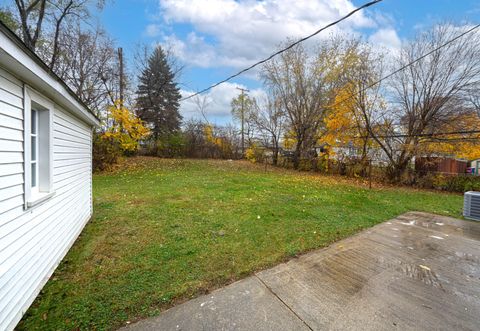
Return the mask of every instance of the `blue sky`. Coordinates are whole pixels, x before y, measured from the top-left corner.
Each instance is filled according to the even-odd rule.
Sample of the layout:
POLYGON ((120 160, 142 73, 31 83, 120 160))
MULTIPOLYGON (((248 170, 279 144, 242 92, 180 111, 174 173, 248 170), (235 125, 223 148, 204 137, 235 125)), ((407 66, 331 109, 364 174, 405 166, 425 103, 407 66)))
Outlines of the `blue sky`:
MULTIPOLYGON (((132 55, 139 44, 153 45, 159 43, 171 48, 173 52, 185 66, 181 81, 181 90, 186 94, 203 88, 267 56, 287 37, 297 38, 308 34, 345 14, 368 0, 189 0, 109 0, 103 12, 97 14, 97 19, 124 50, 133 69, 132 55)), ((371 8, 356 14, 332 31, 360 35, 374 44, 394 51, 400 47, 401 42, 410 38, 419 30, 439 21, 452 21, 458 23, 466 21, 477 23, 480 16, 480 2, 476 0, 385 0, 371 8)), ((234 88, 239 85, 250 89, 252 95, 262 96, 261 84, 253 73, 221 86, 208 94, 210 103, 208 113, 210 121, 222 124, 230 121, 229 106, 230 100, 239 92, 234 88)), ((185 117, 198 116, 193 103, 187 102, 182 105, 182 113, 185 117)), ((319 41, 329 34, 324 33, 314 38, 319 41)))

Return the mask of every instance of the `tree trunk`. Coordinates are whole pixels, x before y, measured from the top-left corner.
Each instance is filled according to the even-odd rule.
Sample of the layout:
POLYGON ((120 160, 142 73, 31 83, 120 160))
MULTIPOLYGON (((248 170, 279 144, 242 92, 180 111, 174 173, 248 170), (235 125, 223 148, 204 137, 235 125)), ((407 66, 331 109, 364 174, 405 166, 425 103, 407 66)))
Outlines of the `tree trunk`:
POLYGON ((406 159, 401 161, 394 164, 387 168, 387 175, 389 180, 394 183, 398 183, 401 182, 403 175, 404 175, 407 168, 410 160, 406 159))
POLYGON ((278 159, 279 149, 278 142, 275 136, 273 139, 272 162, 272 165, 276 166, 278 163, 278 159))
POLYGON ((272 165, 276 166, 278 163, 278 155, 279 153, 278 148, 274 148, 272 155, 272 165))
POLYGON ((293 166, 295 170, 298 170, 300 161, 301 149, 302 142, 299 140, 298 139, 296 145, 295 150, 293 156, 293 166))
POLYGON ((153 152, 154 156, 159 156, 158 153, 158 141, 159 137, 158 130, 158 126, 155 126, 154 129, 153 133, 154 141, 154 145, 153 152))

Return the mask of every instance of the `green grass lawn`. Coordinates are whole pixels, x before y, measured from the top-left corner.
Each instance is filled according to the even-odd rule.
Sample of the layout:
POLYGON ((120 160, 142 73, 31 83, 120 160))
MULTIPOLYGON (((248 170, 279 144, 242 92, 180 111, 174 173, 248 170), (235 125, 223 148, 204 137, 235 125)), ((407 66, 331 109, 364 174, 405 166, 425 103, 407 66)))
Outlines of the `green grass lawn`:
POLYGON ((402 213, 413 210, 456 216, 461 214, 462 196, 403 188, 379 187, 369 190, 366 185, 340 178, 269 168, 265 173, 262 165, 257 166, 244 162, 196 160, 171 160, 148 158, 133 158, 116 172, 94 176, 94 216, 18 327, 27 330, 114 329, 130 321, 154 315, 174 304, 246 276, 257 270, 269 267, 297 254, 326 245, 402 213))

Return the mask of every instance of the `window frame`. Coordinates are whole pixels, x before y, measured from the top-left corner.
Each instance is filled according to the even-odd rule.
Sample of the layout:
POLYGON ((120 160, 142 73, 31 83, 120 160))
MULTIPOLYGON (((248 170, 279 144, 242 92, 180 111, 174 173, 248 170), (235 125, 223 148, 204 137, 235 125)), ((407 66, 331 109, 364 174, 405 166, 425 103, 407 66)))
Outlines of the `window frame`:
POLYGON ((25 200, 24 208, 28 209, 46 200, 54 195, 53 186, 53 122, 54 104, 49 100, 25 84, 24 89, 24 202, 25 200), (35 137, 35 146, 36 144, 35 156, 36 186, 32 186, 32 138, 35 137), (35 133, 32 133, 32 111, 36 112, 35 119, 35 133))
POLYGON ((30 187, 32 195, 39 194, 38 174, 39 176, 38 146, 39 148, 38 141, 38 110, 32 109, 30 111, 31 116, 30 117, 30 124, 31 122, 30 128, 35 127, 35 132, 31 129, 29 134, 30 144, 30 157, 31 155, 30 164, 31 176, 30 183, 30 187), (35 163, 35 174, 33 174, 32 168, 35 163), (33 178, 35 178, 35 185, 33 185, 33 178), (35 153, 35 160, 33 160, 33 156, 35 153), (35 114, 35 118, 33 118, 32 114, 35 114), (35 143, 32 143, 33 139, 35 139, 35 143))

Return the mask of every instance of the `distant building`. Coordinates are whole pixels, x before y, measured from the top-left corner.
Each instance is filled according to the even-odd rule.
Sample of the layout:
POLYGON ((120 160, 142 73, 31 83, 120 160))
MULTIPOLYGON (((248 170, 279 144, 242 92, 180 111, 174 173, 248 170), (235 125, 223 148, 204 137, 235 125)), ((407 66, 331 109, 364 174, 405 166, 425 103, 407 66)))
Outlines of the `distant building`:
POLYGON ((479 174, 480 176, 480 159, 476 159, 471 161, 470 164, 471 173, 478 176, 479 174))

